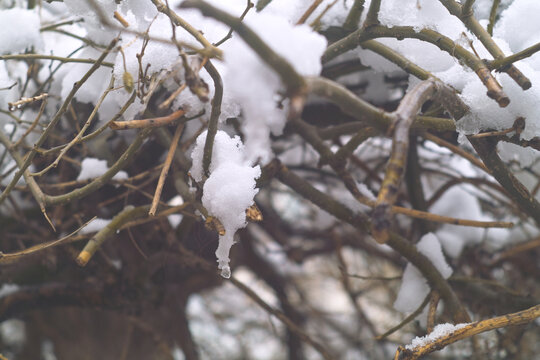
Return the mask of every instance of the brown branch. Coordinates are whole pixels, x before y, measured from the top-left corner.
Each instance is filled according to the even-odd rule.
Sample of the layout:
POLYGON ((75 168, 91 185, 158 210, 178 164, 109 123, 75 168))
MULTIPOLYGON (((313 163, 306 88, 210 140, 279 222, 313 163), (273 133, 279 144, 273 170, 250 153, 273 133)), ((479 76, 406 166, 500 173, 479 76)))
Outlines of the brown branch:
POLYGON ((488 331, 495 329, 529 323, 540 317, 540 305, 536 305, 526 310, 497 317, 481 321, 471 323, 446 335, 440 337, 429 343, 411 349, 400 346, 396 352, 395 359, 406 360, 414 360, 433 352, 441 349, 457 341, 488 331))
MULTIPOLYGON (((185 110, 181 109, 166 116, 146 119, 137 120, 119 121, 111 121, 108 125, 111 129, 116 130, 122 130, 135 129, 157 127, 165 126, 170 124, 174 121, 180 118, 185 114, 185 110)), ((188 119, 183 119, 186 121, 188 119)))
POLYGON ((429 308, 427 316, 427 324, 426 329, 428 333, 432 332, 435 324, 436 311, 440 298, 439 294, 435 291, 431 292, 430 297, 429 308))
POLYGON ((435 80, 426 80, 417 85, 405 95, 394 114, 395 120, 393 124, 393 137, 392 148, 390 158, 387 163, 385 175, 377 197, 377 203, 372 214, 372 234, 376 241, 380 243, 385 243, 389 237, 388 233, 391 225, 390 216, 390 208, 395 202, 397 198, 401 183, 403 179, 407 162, 407 157, 409 145, 409 130, 416 115, 426 101, 432 98, 437 90, 435 80))
POLYGON ((158 181, 152 202, 149 212, 149 216, 155 216, 161 195, 165 180, 167 176, 169 170, 181 135, 185 124, 179 124, 176 129, 165 161, 162 168, 158 181))
POLYGON ((425 132, 423 135, 424 138, 440 146, 448 149, 454 153, 466 159, 472 164, 482 170, 488 174, 490 174, 490 170, 478 159, 469 153, 457 146, 452 144, 449 142, 430 133, 425 132))

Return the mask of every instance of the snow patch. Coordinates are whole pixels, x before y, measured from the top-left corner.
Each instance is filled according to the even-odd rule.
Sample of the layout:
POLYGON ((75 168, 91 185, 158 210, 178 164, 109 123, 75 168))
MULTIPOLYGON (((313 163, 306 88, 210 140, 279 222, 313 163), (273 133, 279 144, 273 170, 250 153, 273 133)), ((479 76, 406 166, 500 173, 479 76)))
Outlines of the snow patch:
MULTIPOLYGON (((416 310, 428 294, 430 289, 426 279, 422 275, 420 271, 413 265, 409 263, 404 271, 401 286, 396 300, 394 304, 394 308, 399 311, 404 313, 408 313, 416 310)), ((432 233, 428 233, 422 237, 416 246, 419 252, 426 256, 434 265, 444 278, 449 278, 453 271, 447 263, 442 252, 441 245, 437 237, 432 233)))
POLYGON ((410 344, 405 347, 408 350, 412 350, 415 348, 423 346, 433 342, 438 339, 445 336, 449 335, 457 330, 461 329, 468 325, 468 323, 463 323, 455 325, 449 323, 440 324, 436 325, 432 332, 427 335, 422 337, 418 337, 414 338, 410 344))
MULTIPOLYGON (((211 162, 209 170, 210 174, 203 187, 202 205, 207 209, 209 215, 216 217, 223 224, 225 231, 225 235, 220 235, 218 248, 216 252, 218 263, 218 268, 222 270, 222 276, 230 278, 229 255, 230 249, 234 242, 234 235, 237 230, 247 225, 245 211, 249 206, 253 205, 253 199, 258 191, 255 180, 261 175, 260 166, 251 167, 244 159, 245 155, 244 147, 238 135, 231 139, 224 131, 218 131, 215 137, 211 162)), ((207 133, 206 131, 197 138, 195 147, 192 153, 193 164, 190 171, 193 178, 197 181, 201 181, 203 177, 203 171, 202 162, 207 133)))
MULTIPOLYGON (((96 178, 106 173, 109 169, 106 160, 102 160, 95 158, 85 158, 81 164, 81 171, 77 177, 77 181, 82 181, 84 180, 96 178)), ((120 171, 114 175, 113 180, 123 180, 128 178, 128 174, 124 171, 120 171)))

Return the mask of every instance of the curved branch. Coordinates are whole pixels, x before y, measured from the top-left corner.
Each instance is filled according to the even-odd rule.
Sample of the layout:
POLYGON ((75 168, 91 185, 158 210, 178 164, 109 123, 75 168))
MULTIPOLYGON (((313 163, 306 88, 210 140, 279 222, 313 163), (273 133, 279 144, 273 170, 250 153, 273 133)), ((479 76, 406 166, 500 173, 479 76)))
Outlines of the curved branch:
POLYGON ((394 359, 407 360, 414 360, 430 353, 441 349, 457 341, 491 330, 509 326, 513 326, 522 324, 526 324, 533 321, 540 316, 540 305, 536 305, 526 310, 493 318, 468 324, 450 333, 435 339, 425 344, 417 346, 413 348, 399 346, 394 359))

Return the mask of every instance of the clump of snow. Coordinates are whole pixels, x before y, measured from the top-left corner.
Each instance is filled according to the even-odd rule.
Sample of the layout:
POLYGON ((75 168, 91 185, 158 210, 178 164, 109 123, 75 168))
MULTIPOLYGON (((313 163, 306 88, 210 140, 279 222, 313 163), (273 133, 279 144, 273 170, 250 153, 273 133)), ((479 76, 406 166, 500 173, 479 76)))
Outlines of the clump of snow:
MULTIPOLYGON (((117 79, 118 83, 122 83, 122 79, 124 72, 128 72, 132 75, 133 79, 137 79, 139 74, 139 61, 136 55, 142 53, 144 39, 134 34, 127 34, 123 35, 122 48, 124 54, 118 53, 115 60, 114 71, 115 79, 117 79), (126 67, 123 66, 125 61, 126 67)), ((160 70, 170 70, 175 63, 178 63, 179 57, 174 55, 178 52, 174 45, 156 41, 150 41, 144 50, 144 55, 141 59, 141 64, 143 69, 148 69, 148 74, 154 73, 160 70)), ((152 22, 143 21, 145 18, 137 18, 129 11, 126 16, 126 20, 140 31, 145 31, 149 28, 149 36, 163 38, 170 38, 171 34, 171 27, 170 20, 164 16, 159 16, 152 22)), ((154 13, 150 19, 153 19, 154 13)), ((155 13, 158 11, 154 9, 155 13)))
POLYGON ((494 33, 501 37, 505 38, 508 42, 512 51, 517 52, 540 41, 540 24, 534 14, 540 13, 540 2, 533 0, 515 0, 508 9, 504 11, 496 25, 494 33))
POLYGON ((95 218, 86 226, 79 231, 79 234, 87 234, 97 232, 99 231, 108 225, 111 221, 110 219, 95 218))
POLYGON ((0 10, 0 24, 3 24, 0 28, 0 54, 17 53, 22 52, 30 47, 39 48, 43 45, 40 33, 40 21, 38 13, 35 11, 18 8, 7 9, 0 10))
MULTIPOLYGON (((255 180, 261 175, 260 166, 251 167, 245 160, 246 155, 243 144, 238 136, 232 138, 222 131, 218 131, 215 137, 211 162, 209 171, 210 175, 204 184, 203 190, 202 203, 207 210, 209 215, 216 217, 222 224, 225 230, 225 235, 220 236, 218 248, 216 252, 218 263, 218 268, 222 270, 222 276, 230 278, 229 252, 234 242, 234 235, 237 230, 247 225, 245 211, 249 206, 253 205, 253 199, 257 192, 255 180)), ((202 161, 207 132, 203 132, 197 139, 195 148, 192 153, 193 164, 190 171, 193 178, 197 181, 201 181, 203 177, 202 161)))
POLYGON ((100 44, 105 45, 113 39, 117 34, 117 32, 104 27, 98 13, 104 14, 111 23, 114 21, 113 14, 116 9, 117 5, 113 2, 106 0, 97 0, 90 2, 74 0, 63 0, 64 4, 72 15, 84 19, 82 25, 86 31, 88 36, 91 40, 100 44))
POLYGON ((523 147, 511 143, 503 142, 499 142, 497 145, 497 150, 502 160, 507 162, 512 161, 518 161, 522 168, 531 166, 537 157, 538 159, 538 151, 532 148, 528 147, 523 147))
MULTIPOLYGON (((454 186, 444 193, 430 209, 433 213, 457 218, 472 219, 482 221, 492 221, 493 219, 487 216, 482 210, 478 201, 478 194, 472 186, 454 186)), ((476 243, 482 239, 484 229, 459 226, 448 224, 444 224, 438 229, 436 233, 445 251, 450 257, 455 258, 459 256, 464 246, 468 243, 476 243)))
POLYGON ((449 323, 440 324, 436 325, 432 332, 425 336, 421 337, 417 337, 413 339, 411 343, 405 347, 408 350, 412 350, 415 348, 427 345, 442 337, 449 335, 459 329, 466 327, 469 323, 463 323, 454 325, 449 323))
POLYGON ((453 39, 457 39, 466 28, 460 20, 449 13, 447 9, 438 1, 424 0, 386 0, 381 2, 379 17, 381 24, 391 27, 394 26, 412 26, 417 32, 424 28, 428 28, 433 29, 453 39))
MULTIPOLYGON (((393 307, 400 312, 407 313, 416 310, 428 294, 430 290, 428 283, 416 267, 409 263, 404 271, 401 286, 396 300, 393 307)), ((422 237, 416 246, 419 252, 426 256, 434 265, 444 278, 449 278, 453 271, 447 263, 442 252, 441 245, 437 237, 432 233, 428 233, 422 237)))
MULTIPOLYGON (((106 173, 109 169, 106 160, 102 160, 95 158, 85 158, 81 163, 81 171, 77 177, 77 181, 79 181, 96 178, 106 173)), ((114 175, 113 180, 121 180, 129 178, 125 171, 120 171, 114 175)))
MULTIPOLYGON (((349 12, 354 0, 340 0, 328 9, 326 7, 332 3, 329 1, 324 2, 306 19, 305 24, 310 24, 321 15, 323 11, 326 11, 320 20, 318 25, 322 29, 328 28, 330 26, 342 26, 349 12)), ((297 23, 299 20, 313 3, 313 0, 298 0, 294 1, 288 0, 273 0, 263 9, 263 13, 267 14, 271 14, 285 18, 293 25, 297 23)))
MULTIPOLYGON (((181 222, 183 218, 183 214, 171 214, 173 215, 168 215, 167 218, 172 228, 177 228, 178 226, 181 222)), ((166 203, 170 206, 178 206, 183 204, 184 202, 183 198, 179 195, 176 195, 166 203)))
POLYGON ((20 289, 19 285, 15 284, 11 284, 5 283, 0 287, 0 297, 3 297, 11 294, 14 293, 20 289))
MULTIPOLYGON (((267 66, 251 48, 241 40, 232 38, 224 54, 225 64, 227 68, 224 78, 226 88, 242 107, 244 120, 242 126, 246 139, 245 143, 248 159, 254 162, 260 159, 263 163, 269 160, 272 153, 270 147, 270 134, 281 135, 286 121, 287 105, 286 101, 282 110, 277 103, 284 97, 277 94, 283 91, 283 87, 277 74, 267 66)), ((316 75, 320 73, 321 67, 320 59, 327 45, 325 38, 315 32, 307 25, 293 26, 284 18, 262 12, 252 18, 248 18, 244 21, 260 36, 265 43, 277 53, 282 56, 302 75, 316 75)))

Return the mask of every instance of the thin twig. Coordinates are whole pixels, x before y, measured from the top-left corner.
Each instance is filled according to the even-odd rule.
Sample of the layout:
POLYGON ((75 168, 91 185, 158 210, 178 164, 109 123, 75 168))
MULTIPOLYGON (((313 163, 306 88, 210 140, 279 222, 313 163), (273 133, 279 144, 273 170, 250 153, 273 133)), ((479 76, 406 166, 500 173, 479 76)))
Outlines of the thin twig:
POLYGON ((175 132, 165 161, 162 168, 158 181, 152 202, 149 212, 149 216, 155 216, 163 187, 166 178, 172 162, 181 135, 184 127, 184 123, 180 123, 177 127, 175 132))
POLYGON ((489 22, 487 28, 487 32, 491 35, 493 35, 493 30, 496 20, 498 7, 500 4, 501 0, 493 0, 492 6, 490 11, 489 22))
POLYGON ((287 93, 291 96, 302 93, 305 85, 303 78, 296 71, 288 61, 274 51, 252 30, 239 19, 201 0, 186 0, 179 6, 182 8, 195 8, 200 10, 204 15, 215 19, 224 23, 233 29, 259 56, 259 57, 277 73, 287 88, 287 93))
MULTIPOLYGON (((16 55, 0 55, 0 60, 35 60, 33 59, 50 60, 59 61, 63 63, 78 63, 95 64, 99 60, 89 59, 85 59, 62 57, 50 55, 38 54, 18 54, 16 55)), ((114 67, 114 63, 105 62, 101 61, 99 65, 109 67, 114 67)))
POLYGON ((30 174, 37 177, 41 176, 53 168, 56 168, 63 156, 76 144, 80 141, 86 131, 90 126, 98 111, 101 105, 114 86, 114 77, 111 77, 108 89, 106 89, 97 102, 92 112, 89 116, 87 120, 81 129, 77 134, 67 145, 63 147, 56 159, 49 165, 42 170, 36 173, 30 174))
MULTIPOLYGON (((111 129, 116 130, 124 130, 133 129, 148 128, 165 126, 170 124, 174 121, 180 118, 185 114, 185 110, 181 109, 174 112, 169 115, 161 117, 137 120, 119 121, 111 121, 108 125, 111 129)), ((183 119, 186 121, 187 121, 187 119, 183 119)))
POLYGON ((482 170, 488 174, 490 174, 490 171, 483 162, 471 154, 457 146, 454 145, 445 140, 427 132, 423 134, 426 139, 442 147, 444 147, 456 154, 459 155, 467 160, 472 164, 482 170))
POLYGON ((313 2, 303 14, 299 19, 296 24, 296 25, 300 25, 305 23, 305 22, 317 8, 322 2, 324 0, 314 0, 313 2))
POLYGON ((435 320, 437 308, 440 298, 439 294, 436 291, 432 291, 430 295, 429 309, 428 311, 427 318, 427 322, 426 329, 428 333, 432 332, 433 329, 435 324, 435 320))
POLYGON ((424 309, 428 304, 430 300, 430 294, 428 294, 424 299, 422 303, 420 304, 418 308, 409 315, 398 324, 385 332, 382 334, 376 337, 377 340, 382 340, 409 323, 415 319, 419 314, 421 314, 424 309))
POLYGON ((24 257, 44 250, 53 247, 63 244, 67 242, 71 242, 73 236, 83 229, 91 222, 96 218, 94 217, 82 225, 77 229, 71 233, 59 239, 44 243, 33 246, 23 250, 12 253, 6 253, 0 252, 0 264, 6 264, 15 262, 22 259, 24 257))
POLYGON ((209 172, 213 151, 214 139, 217 132, 219 117, 221 113, 221 106, 223 95, 223 85, 220 74, 210 61, 204 66, 212 78, 214 83, 214 97, 212 100, 212 107, 206 138, 203 155, 203 174, 209 177, 209 172))
POLYGON ((12 146, 15 148, 19 146, 24 140, 35 128, 39 122, 40 119, 43 114, 44 111, 47 103, 47 98, 43 98, 38 114, 34 120, 31 125, 24 133, 12 146))
MULTIPOLYGON (((233 31, 235 31, 231 28, 225 37, 220 40, 213 45, 217 47, 219 46, 232 37, 233 31)), ((239 18, 241 20, 243 20, 249 11, 254 5, 250 0, 247 0, 247 4, 245 9, 239 18)))
POLYGON ((9 111, 12 111, 20 109, 24 106, 31 103, 39 101, 44 100, 48 97, 48 93, 43 93, 43 94, 29 98, 24 97, 19 100, 15 102, 8 102, 8 107, 9 111))
POLYGON ((56 125, 60 120, 62 116, 67 110, 74 96, 80 88, 88 79, 102 64, 104 60, 109 53, 115 46, 118 41, 118 38, 114 38, 106 49, 87 72, 83 76, 80 81, 76 82, 60 108, 48 125, 30 152, 25 158, 19 169, 15 174, 12 180, 0 195, 0 204, 4 201, 20 178, 30 165, 37 152, 37 150, 45 141, 53 130, 56 125))

